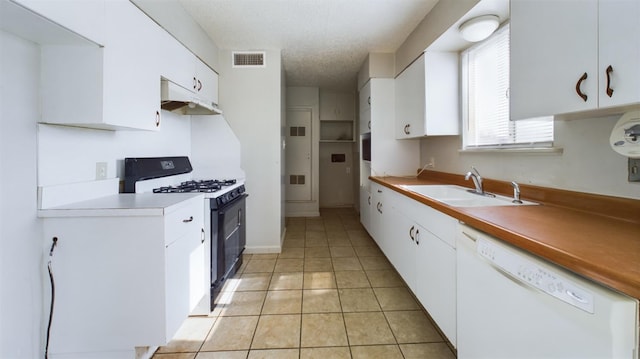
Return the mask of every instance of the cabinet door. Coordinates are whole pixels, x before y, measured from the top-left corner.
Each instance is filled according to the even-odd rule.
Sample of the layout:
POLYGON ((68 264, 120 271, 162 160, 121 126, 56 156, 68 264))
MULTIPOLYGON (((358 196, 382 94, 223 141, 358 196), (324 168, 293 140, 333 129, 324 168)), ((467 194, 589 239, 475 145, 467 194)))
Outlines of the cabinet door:
POLYGON ((421 229, 416 239, 418 243, 416 250, 416 258, 414 270, 416 274, 415 282, 416 286, 414 290, 415 295, 453 345, 456 346, 456 250, 428 231, 421 229))
POLYGON ((195 71, 194 76, 195 80, 194 87, 194 91, 206 100, 217 102, 218 92, 218 83, 217 74, 203 62, 193 55, 195 63, 195 71))
POLYGON ((603 108, 640 102, 640 25, 640 1, 634 0, 625 0, 621 1, 599 1, 599 93, 600 91, 599 106, 603 108), (607 83, 613 91, 610 97, 607 91, 607 83), (610 65, 612 70, 607 77, 607 69, 610 65))
POLYGON ((407 284, 411 290, 415 292, 416 288, 416 255, 417 247, 421 233, 425 231, 413 221, 395 209, 391 214, 391 224, 392 232, 389 240, 390 242, 388 258, 403 279, 407 284))
POLYGON ((372 234, 371 227, 371 222, 372 200, 372 196, 370 192, 364 187, 360 185, 360 220, 362 224, 369 234, 372 234))
POLYGON ((423 54, 401 73, 395 80, 395 99, 396 103, 395 110, 395 134, 397 139, 411 138, 424 135, 425 131, 424 123, 425 119, 425 55, 423 54))
POLYGON ((371 107, 371 81, 369 81, 360 89, 359 96, 359 111, 362 112, 370 109, 371 107))
POLYGON ((370 234, 385 254, 388 253, 390 245, 387 233, 388 229, 387 221, 388 215, 387 211, 392 208, 386 204, 387 197, 386 194, 387 189, 384 187, 376 183, 372 183, 371 186, 372 204, 371 211, 371 229, 370 234))
POLYGON ((160 28, 148 17, 129 1, 108 1, 107 6, 107 28, 108 32, 107 45, 104 52, 104 112, 105 122, 123 127, 152 130, 158 130, 160 126, 159 116, 160 106, 160 85, 159 64, 160 60, 154 50, 159 46, 160 36, 160 28))
POLYGON ((194 82, 193 80, 195 67, 194 55, 183 45, 171 35, 167 32, 163 30, 163 40, 160 47, 163 53, 160 72, 161 76, 187 89, 192 89, 194 82))
POLYGON ((597 46, 598 30, 597 0, 568 1, 512 0, 510 28, 511 35, 510 72, 510 111, 512 119, 521 119, 595 109, 598 104, 598 50, 597 46), (587 101, 583 100, 576 90, 576 86, 585 72, 588 77, 582 81, 579 87, 581 92, 587 96, 587 101), (541 18, 544 25, 540 25, 541 18))
POLYGON ((198 266, 204 259, 200 250, 201 246, 199 236, 195 236, 190 233, 167 245, 165 254, 166 260, 166 338, 170 339, 173 337, 182 323, 188 316, 191 309, 191 298, 192 284, 201 289, 201 282, 195 283, 191 283, 195 278, 191 278, 191 274, 192 266, 198 266))

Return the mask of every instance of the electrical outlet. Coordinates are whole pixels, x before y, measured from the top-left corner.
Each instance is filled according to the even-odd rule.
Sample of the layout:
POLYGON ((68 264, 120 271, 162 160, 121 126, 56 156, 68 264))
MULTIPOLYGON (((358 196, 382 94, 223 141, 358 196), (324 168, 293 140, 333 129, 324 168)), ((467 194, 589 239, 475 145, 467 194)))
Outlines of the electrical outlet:
POLYGON ((106 179, 107 177, 107 162, 97 162, 96 165, 96 174, 95 176, 96 180, 106 179))
POLYGON ((629 158, 628 161, 628 181, 631 182, 640 182, 640 158, 638 159, 629 158))

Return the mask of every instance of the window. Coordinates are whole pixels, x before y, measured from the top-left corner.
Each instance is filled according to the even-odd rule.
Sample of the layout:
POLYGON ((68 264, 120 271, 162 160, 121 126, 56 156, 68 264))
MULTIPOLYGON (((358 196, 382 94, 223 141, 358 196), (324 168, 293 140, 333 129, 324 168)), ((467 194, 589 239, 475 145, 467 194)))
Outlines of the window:
POLYGON ((551 147, 553 140, 553 117, 545 117, 514 121, 510 121, 509 114, 509 25, 501 28, 488 39, 471 47, 462 53, 463 121, 464 125, 463 144, 464 149, 526 147, 524 148, 543 147, 551 147))

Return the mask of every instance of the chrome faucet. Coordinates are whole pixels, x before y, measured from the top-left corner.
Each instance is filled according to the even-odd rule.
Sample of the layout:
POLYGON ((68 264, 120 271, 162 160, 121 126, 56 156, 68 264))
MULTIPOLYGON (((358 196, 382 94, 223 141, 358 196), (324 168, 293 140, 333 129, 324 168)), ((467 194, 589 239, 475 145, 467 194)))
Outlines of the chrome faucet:
POLYGON ((513 187, 513 198, 512 202, 521 204, 523 203, 520 198, 520 188, 518 184, 514 181, 512 181, 511 184, 513 187))
POLYGON ((467 172, 465 176, 465 180, 469 180, 470 178, 473 180, 475 187, 475 191, 470 190, 470 193, 471 192, 483 195, 485 194, 484 191, 482 183, 482 178, 476 168, 472 166, 472 171, 467 172))

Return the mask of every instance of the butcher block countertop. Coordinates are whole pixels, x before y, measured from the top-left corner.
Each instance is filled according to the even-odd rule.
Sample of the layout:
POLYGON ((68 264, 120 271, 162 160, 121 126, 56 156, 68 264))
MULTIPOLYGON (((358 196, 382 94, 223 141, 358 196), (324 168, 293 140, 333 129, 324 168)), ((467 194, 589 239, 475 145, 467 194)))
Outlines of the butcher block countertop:
MULTIPOLYGON (((401 185, 430 184, 454 184, 468 187, 472 185, 463 176, 432 171, 425 171, 419 177, 370 177, 371 180, 434 208, 467 224, 576 273, 640 300, 640 200, 594 195, 520 184, 522 199, 536 202, 541 205, 525 206, 460 207, 453 207, 404 189, 401 185)), ((512 186, 507 182, 484 179, 484 191, 508 195, 512 195, 512 186)))

